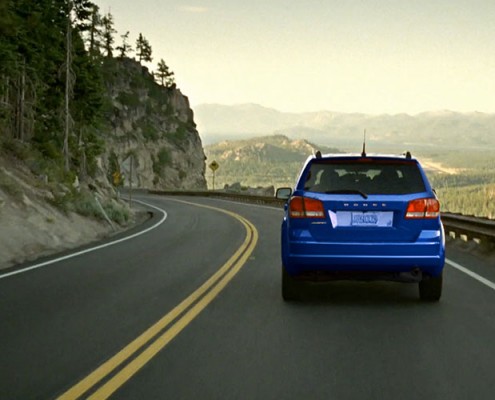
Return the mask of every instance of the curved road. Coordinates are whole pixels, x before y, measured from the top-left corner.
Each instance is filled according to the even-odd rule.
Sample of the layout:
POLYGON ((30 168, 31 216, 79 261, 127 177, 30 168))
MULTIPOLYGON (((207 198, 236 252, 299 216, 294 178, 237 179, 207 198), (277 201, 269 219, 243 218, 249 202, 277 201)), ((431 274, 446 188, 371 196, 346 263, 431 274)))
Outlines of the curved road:
POLYGON ((0 275, 0 399, 73 399, 77 398, 154 399, 493 399, 495 395, 495 289, 488 284, 495 282, 494 262, 450 246, 447 255, 452 265, 446 266, 443 298, 439 304, 426 304, 418 301, 417 286, 393 283, 338 282, 319 287, 301 303, 283 303, 280 292, 279 229, 282 213, 279 209, 208 199, 147 196, 141 199, 166 211, 166 215, 159 212, 146 224, 109 241, 156 226, 150 232, 110 246, 15 275, 0 275), (487 279, 484 284, 459 269, 459 265, 487 279), (198 207, 190 202, 208 206, 198 207))

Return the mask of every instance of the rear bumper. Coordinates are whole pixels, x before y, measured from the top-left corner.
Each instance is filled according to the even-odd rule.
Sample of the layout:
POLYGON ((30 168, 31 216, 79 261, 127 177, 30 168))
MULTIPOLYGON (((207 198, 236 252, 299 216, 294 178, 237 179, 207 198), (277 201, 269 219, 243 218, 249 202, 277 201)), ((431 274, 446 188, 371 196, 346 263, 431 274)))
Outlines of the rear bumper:
POLYGON ((400 273, 418 270, 432 276, 438 276, 444 267, 445 253, 442 240, 437 240, 429 242, 399 243, 328 243, 301 241, 288 241, 282 244, 282 262, 290 275, 295 276, 317 271, 330 273, 337 272, 351 272, 356 271, 367 272, 400 273))

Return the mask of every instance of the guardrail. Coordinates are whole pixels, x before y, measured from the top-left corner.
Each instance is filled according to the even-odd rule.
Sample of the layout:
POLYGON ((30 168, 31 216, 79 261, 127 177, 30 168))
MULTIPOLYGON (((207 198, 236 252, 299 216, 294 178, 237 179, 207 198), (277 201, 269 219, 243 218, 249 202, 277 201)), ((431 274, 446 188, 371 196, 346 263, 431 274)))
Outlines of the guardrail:
MULTIPOLYGON (((442 213, 441 217, 446 233, 455 238, 460 237, 466 240, 475 240, 479 243, 487 246, 491 248, 495 247, 495 220, 490 219, 451 213, 442 213)), ((175 196, 190 196, 219 198, 254 204, 270 205, 276 207, 283 207, 286 201, 272 197, 260 196, 230 192, 210 191, 159 191, 149 190, 148 193, 155 194, 175 196)))
POLYGON ((176 196, 185 196, 208 197, 218 198, 253 204, 270 205, 277 207, 283 207, 286 201, 269 196, 261 196, 245 194, 234 192, 206 191, 161 191, 149 190, 148 193, 153 194, 176 196))
POLYGON ((495 247, 495 220, 490 220, 492 219, 449 213, 442 213, 441 218, 446 231, 455 237, 464 236, 466 240, 477 240, 495 247))

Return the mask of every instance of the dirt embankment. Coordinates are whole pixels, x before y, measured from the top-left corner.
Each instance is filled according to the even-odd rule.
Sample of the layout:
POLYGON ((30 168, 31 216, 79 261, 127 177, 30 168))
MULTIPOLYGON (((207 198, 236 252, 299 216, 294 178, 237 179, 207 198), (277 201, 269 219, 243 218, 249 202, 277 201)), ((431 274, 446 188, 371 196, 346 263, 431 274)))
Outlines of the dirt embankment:
POLYGON ((107 221, 85 217, 73 212, 64 212, 52 205, 53 195, 39 179, 31 174, 22 164, 17 165, 10 160, 0 157, 0 269, 5 269, 24 262, 85 244, 112 234, 114 230, 107 221))

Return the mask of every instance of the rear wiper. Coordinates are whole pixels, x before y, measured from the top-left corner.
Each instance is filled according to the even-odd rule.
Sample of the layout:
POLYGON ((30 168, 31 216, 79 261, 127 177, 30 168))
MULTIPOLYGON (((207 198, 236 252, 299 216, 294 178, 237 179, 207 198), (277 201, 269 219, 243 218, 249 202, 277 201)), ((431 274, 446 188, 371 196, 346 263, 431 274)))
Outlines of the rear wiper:
POLYGON ((349 189, 342 189, 340 190, 335 190, 325 191, 326 194, 358 194, 360 195, 365 199, 369 198, 367 197, 369 196, 365 193, 359 190, 349 189))

